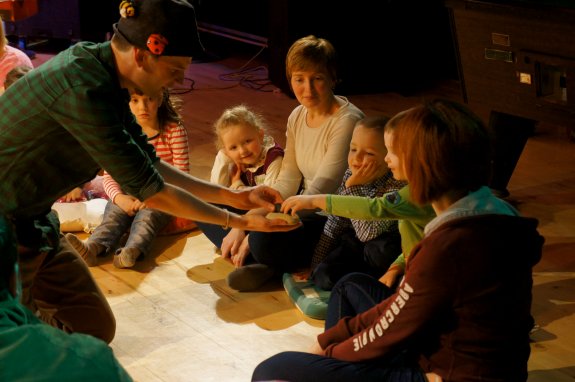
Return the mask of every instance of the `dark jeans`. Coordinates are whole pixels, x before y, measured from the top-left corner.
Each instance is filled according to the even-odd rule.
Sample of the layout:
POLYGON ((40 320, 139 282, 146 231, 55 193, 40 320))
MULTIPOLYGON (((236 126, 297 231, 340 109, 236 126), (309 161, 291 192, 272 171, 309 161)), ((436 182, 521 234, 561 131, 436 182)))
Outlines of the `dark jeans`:
POLYGON ((410 361, 408 357, 403 353, 393 358, 387 359, 379 359, 373 362, 350 362, 303 352, 283 352, 269 358, 258 365, 252 374, 252 381, 279 381, 302 382, 380 382, 384 381, 395 382, 428 382, 423 372, 415 362, 410 361))
POLYGON ((375 278, 363 273, 350 273, 338 281, 332 290, 328 304, 328 309, 324 327, 328 329, 337 324, 340 319, 347 316, 355 316, 370 309, 393 294, 393 291, 375 278))
POLYGON ((354 272, 360 272, 365 273, 377 278, 382 276, 401 253, 401 238, 398 231, 384 232, 379 236, 367 242, 362 242, 356 237, 355 232, 350 232, 343 235, 339 243, 338 247, 331 251, 327 256, 314 270, 311 278, 315 285, 325 290, 331 290, 337 281, 341 279, 344 275, 354 272))
POLYGON ((321 234, 327 218, 325 216, 313 213, 300 216, 303 225, 296 230, 285 232, 251 232, 249 236, 249 243, 251 254, 255 262, 267 265, 275 269, 278 273, 293 272, 298 270, 303 267, 308 267, 311 261, 312 254, 321 234))
MULTIPOLYGON (((267 381, 276 380, 300 382, 335 382, 339 381, 352 382, 388 381, 397 382, 427 382, 426 377, 414 358, 405 351, 399 351, 398 353, 387 357, 368 362, 349 362, 303 352, 283 352, 269 358, 258 365, 254 371, 251 381, 267 381)), ((369 309, 392 294, 391 290, 377 280, 365 274, 359 273, 352 273, 343 277, 333 288, 328 306, 326 324, 326 330, 336 324, 340 318, 347 316, 354 316, 369 309)))

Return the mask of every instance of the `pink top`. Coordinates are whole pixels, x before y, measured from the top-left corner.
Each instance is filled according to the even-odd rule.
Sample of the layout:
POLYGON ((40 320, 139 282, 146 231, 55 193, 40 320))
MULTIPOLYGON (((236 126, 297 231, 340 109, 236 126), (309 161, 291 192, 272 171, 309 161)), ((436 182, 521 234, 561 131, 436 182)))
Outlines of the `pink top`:
POLYGON ((5 45, 4 54, 0 58, 0 87, 4 87, 4 84, 6 76, 14 67, 21 65, 25 65, 33 68, 32 62, 28 56, 22 51, 9 45, 5 45))

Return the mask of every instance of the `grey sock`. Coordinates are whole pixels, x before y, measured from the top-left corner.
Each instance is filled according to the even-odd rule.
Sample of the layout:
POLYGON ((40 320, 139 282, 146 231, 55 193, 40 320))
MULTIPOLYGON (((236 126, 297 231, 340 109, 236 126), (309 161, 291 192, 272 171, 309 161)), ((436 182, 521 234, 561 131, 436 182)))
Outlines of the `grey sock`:
POLYGON ((118 250, 114 256, 113 263, 115 267, 120 268, 130 268, 134 266, 138 258, 141 254, 140 250, 136 248, 123 248, 118 250))
POLYGON ((106 248, 102 245, 98 243, 92 242, 86 241, 88 242, 81 241, 78 237, 71 233, 67 233, 65 237, 71 245, 78 253, 90 268, 91 267, 98 265, 98 260, 97 258, 99 254, 105 252, 106 248))

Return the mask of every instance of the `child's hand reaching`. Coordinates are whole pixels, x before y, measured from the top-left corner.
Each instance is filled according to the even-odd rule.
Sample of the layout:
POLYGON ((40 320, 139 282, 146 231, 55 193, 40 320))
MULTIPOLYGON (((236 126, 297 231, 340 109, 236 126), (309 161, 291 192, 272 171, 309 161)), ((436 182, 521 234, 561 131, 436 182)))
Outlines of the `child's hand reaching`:
POLYGON ((84 196, 82 188, 78 187, 76 187, 61 198, 59 199, 63 202, 68 202, 83 201, 87 199, 84 196))
POLYGON ((141 202, 136 198, 130 195, 124 194, 120 194, 115 197, 113 202, 119 207, 127 214, 130 216, 134 216, 138 212, 141 207, 142 202, 141 202))
POLYGON ((325 209, 325 201, 326 195, 317 194, 315 195, 302 195, 292 196, 288 198, 282 203, 281 208, 281 212, 289 214, 293 216, 300 210, 312 210, 318 208, 325 209))
POLYGON ((369 161, 358 168, 350 167, 352 174, 347 180, 345 186, 348 188, 352 186, 369 184, 375 180, 382 174, 381 167, 376 161, 369 161))

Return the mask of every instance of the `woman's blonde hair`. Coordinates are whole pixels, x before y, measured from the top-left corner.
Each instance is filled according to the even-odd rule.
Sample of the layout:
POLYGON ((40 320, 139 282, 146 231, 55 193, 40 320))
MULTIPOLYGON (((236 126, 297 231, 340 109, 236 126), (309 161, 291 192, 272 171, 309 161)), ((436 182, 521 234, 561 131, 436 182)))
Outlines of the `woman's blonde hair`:
POLYGON ((223 143, 221 138, 224 132, 228 130, 231 126, 242 125, 251 127, 259 132, 263 132, 265 134, 267 125, 264 118, 259 114, 249 109, 246 105, 241 104, 236 106, 226 109, 214 124, 214 131, 217 137, 216 146, 218 150, 223 148, 223 143))

